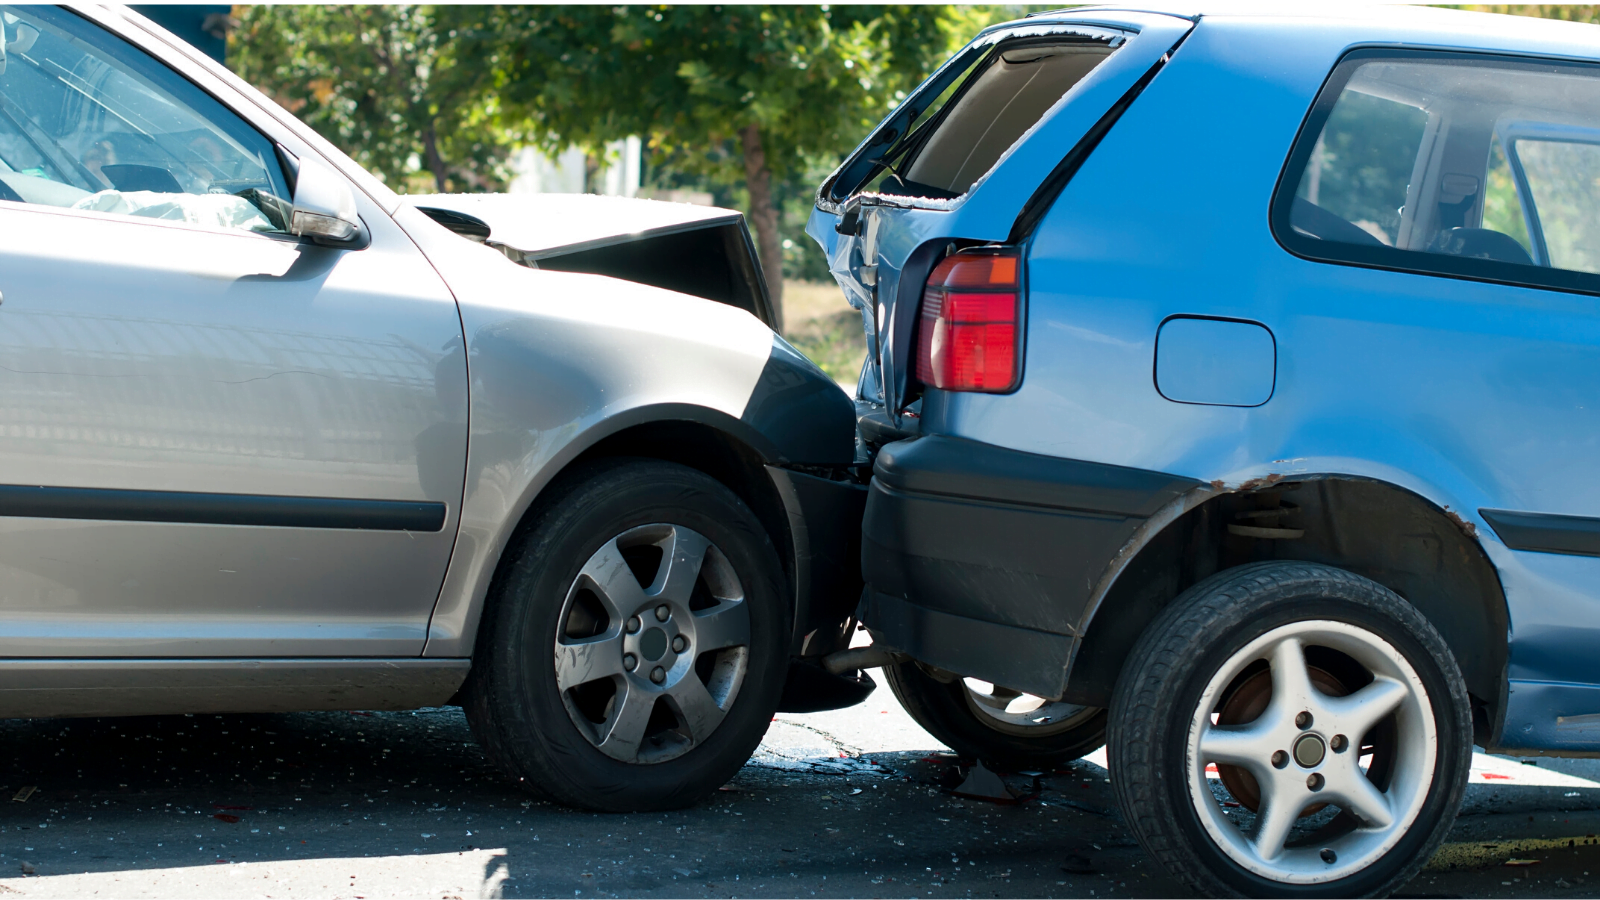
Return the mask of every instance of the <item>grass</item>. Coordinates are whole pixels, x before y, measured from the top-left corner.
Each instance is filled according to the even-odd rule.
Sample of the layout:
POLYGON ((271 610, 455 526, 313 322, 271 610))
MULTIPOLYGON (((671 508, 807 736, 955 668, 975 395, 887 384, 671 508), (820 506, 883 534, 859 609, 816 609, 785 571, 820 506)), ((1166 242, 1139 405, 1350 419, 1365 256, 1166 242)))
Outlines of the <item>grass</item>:
POLYGON ((786 280, 784 288, 785 339, 815 362, 833 379, 854 386, 865 358, 866 346, 860 313, 848 305, 840 289, 833 284, 786 280))

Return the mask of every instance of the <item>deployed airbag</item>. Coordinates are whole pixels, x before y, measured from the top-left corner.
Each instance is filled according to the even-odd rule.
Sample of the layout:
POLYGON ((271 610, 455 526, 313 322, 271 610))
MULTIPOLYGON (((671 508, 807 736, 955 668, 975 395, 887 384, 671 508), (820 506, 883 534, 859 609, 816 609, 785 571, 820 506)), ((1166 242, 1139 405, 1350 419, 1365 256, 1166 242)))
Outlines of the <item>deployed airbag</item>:
POLYGON ((106 190, 89 195, 72 204, 72 208, 183 222, 200 226, 259 231, 276 231, 271 222, 253 205, 242 197, 225 194, 180 194, 150 191, 128 191, 106 190))

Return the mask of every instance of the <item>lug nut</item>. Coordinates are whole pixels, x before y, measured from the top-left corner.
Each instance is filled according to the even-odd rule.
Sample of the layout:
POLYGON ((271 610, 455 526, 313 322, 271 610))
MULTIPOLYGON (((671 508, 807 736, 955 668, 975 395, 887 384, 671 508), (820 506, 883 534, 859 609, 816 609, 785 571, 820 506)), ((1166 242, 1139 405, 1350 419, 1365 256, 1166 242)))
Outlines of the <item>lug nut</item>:
POLYGON ((1337 855, 1333 849, 1325 848, 1320 851, 1320 858, 1327 864, 1331 865, 1337 862, 1337 855))
POLYGON ((1313 723, 1313 716, 1308 712, 1300 712, 1295 718, 1295 723, 1298 728, 1302 730, 1309 729, 1313 723))
POLYGON ((688 641, 686 637, 680 634, 674 637, 671 645, 674 652, 681 653, 688 647, 688 641))
POLYGON ((631 672, 636 669, 638 661, 636 656, 630 652, 623 655, 623 664, 626 670, 631 672))
POLYGON ((1312 773, 1306 780, 1307 787, 1310 791, 1314 792, 1321 791, 1326 781, 1320 773, 1312 773))
POLYGON ((636 634, 642 629, 642 623, 639 617, 636 616, 629 619, 626 624, 626 629, 629 634, 636 634))
POLYGON ((1348 748, 1348 739, 1343 734, 1336 734, 1330 740, 1329 745, 1332 750, 1337 753, 1342 753, 1348 748))
POLYGON ((659 606, 655 609, 655 616, 659 623, 667 621, 671 613, 670 607, 664 604, 659 606))
POLYGON ((1274 751, 1271 757, 1271 764, 1278 769, 1283 769, 1288 765, 1289 759, 1288 755, 1284 750, 1274 751))
POLYGON ((660 684, 664 682, 666 675, 665 671, 662 667, 658 666, 650 672, 650 679, 653 683, 660 684))

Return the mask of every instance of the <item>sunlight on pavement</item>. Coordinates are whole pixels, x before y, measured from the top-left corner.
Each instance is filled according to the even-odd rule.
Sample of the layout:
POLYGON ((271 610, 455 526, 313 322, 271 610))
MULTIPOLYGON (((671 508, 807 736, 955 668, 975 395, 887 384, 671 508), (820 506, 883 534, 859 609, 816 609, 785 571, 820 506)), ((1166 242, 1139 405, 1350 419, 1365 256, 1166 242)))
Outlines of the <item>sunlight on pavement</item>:
POLYGON ((1549 766, 1560 765, 1564 768, 1572 761, 1547 759, 1526 763, 1517 758, 1489 755, 1474 750, 1470 779, 1471 784, 1502 784, 1545 787, 1600 788, 1600 782, 1554 770, 1549 766))
POLYGON ((80 897, 96 895, 124 898, 156 898, 204 894, 234 897, 275 897, 362 898, 413 897, 429 895, 471 898, 496 896, 507 875, 504 849, 474 849, 465 851, 382 857, 325 858, 287 861, 232 863, 59 875, 0 881, 0 886, 34 897, 80 897), (360 878, 351 875, 359 865, 360 878))

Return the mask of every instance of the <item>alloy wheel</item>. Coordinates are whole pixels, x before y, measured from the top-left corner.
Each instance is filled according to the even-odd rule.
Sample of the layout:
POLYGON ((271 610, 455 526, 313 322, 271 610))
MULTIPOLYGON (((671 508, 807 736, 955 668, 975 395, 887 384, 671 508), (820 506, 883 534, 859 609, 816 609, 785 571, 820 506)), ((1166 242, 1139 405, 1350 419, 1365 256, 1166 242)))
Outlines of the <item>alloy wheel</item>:
POLYGON ((750 617, 738 576, 725 555, 702 534, 679 525, 660 523, 632 528, 601 545, 586 562, 566 594, 555 644, 556 682, 569 717, 589 742, 608 756, 627 763, 657 763, 678 757, 704 742, 714 732, 734 702, 749 667, 750 617))
POLYGON ((970 708, 986 726, 1000 732, 1021 737, 1036 737, 1060 733, 1076 727, 1099 712, 1098 708, 1050 700, 972 678, 963 678, 964 695, 970 708))
POLYGON ((1283 883, 1312 884, 1336 880, 1362 870, 1393 848, 1415 821, 1433 782, 1438 739, 1430 700, 1415 670, 1393 646, 1374 633, 1345 622, 1317 620, 1292 623, 1269 631, 1232 655, 1213 676, 1201 696, 1187 736, 1189 794, 1204 829, 1231 860, 1255 874, 1283 883), (1223 780, 1255 808, 1229 808, 1208 781, 1208 764, 1231 776, 1223 780), (1249 721, 1239 722, 1239 693, 1262 690, 1261 673, 1268 673, 1264 703, 1249 721))

